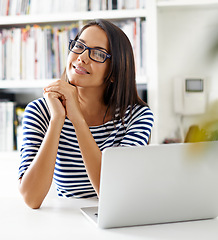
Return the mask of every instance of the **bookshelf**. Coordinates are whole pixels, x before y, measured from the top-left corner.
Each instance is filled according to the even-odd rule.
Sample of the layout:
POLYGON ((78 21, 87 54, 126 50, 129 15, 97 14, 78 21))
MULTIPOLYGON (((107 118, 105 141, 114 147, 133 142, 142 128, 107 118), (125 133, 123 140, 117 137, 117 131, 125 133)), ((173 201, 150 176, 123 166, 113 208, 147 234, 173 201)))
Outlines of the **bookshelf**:
MULTIPOLYGON (((82 26, 85 21, 91 20, 97 18, 103 18, 108 19, 114 21, 120 21, 120 22, 131 19, 135 19, 146 18, 146 9, 137 9, 133 10, 117 10, 97 11, 75 12, 72 14, 57 14, 35 15, 8 16, 0 16, 0 29, 17 28, 21 28, 27 26, 32 26, 36 24, 40 24, 41 26, 57 24, 64 26, 64 24, 70 24, 74 23, 78 24, 78 29, 82 26)), ((13 87, 7 76, 5 81, 1 81, 1 77, 0 76, 0 89, 11 89, 17 88, 21 89, 30 87, 31 88, 38 88, 42 87, 51 81, 51 79, 37 79, 38 83, 32 78, 28 78, 28 82, 26 79, 18 80, 17 78, 13 79, 13 87)), ((146 78, 145 74, 137 74, 137 83, 142 84, 146 84, 146 78)))
MULTIPOLYGON (((197 28, 201 37, 204 36, 205 27, 218 25, 218 19, 216 23, 218 11, 218 0, 146 0, 146 9, 122 10, 85 11, 62 14, 48 14, 0 17, 0 29, 15 27, 21 27, 26 25, 39 24, 43 25, 50 24, 68 24, 72 22, 76 22, 81 26, 86 21, 97 18, 103 18, 116 21, 124 21, 128 19, 146 19, 146 37, 145 41, 146 49, 146 73, 143 75, 137 75, 138 90, 142 91, 147 88, 147 97, 149 105, 154 113, 155 117, 155 124, 152 133, 151 143, 159 144, 171 133, 173 137, 178 127, 178 120, 173 111, 173 97, 172 80, 176 74, 183 76, 205 76, 205 72, 212 80, 212 88, 217 77, 215 70, 212 74, 211 69, 204 67, 207 63, 206 60, 202 59, 200 53, 210 47, 211 40, 207 44, 194 37, 194 33, 197 28), (196 41, 195 47, 199 49, 199 54, 193 54, 192 51, 193 46, 187 43, 187 39, 191 39, 191 43, 196 41), (185 30, 188 26, 192 30, 187 38, 185 30), (181 56, 185 59, 183 62, 181 56), (183 50, 187 47, 187 51, 183 50), (182 37, 179 40, 178 36, 182 37)), ((14 93, 17 101, 27 102, 34 96, 41 94, 41 88, 54 79, 48 79, 19 80, 12 80, 0 81, 0 93, 14 93)), ((206 39, 216 39, 212 32, 207 32, 208 34, 206 39)), ((188 120, 186 124, 190 124, 190 121, 195 121, 195 118, 188 120)), ((216 28, 213 32, 216 33, 216 28)))
POLYGON ((74 22, 79 21, 86 21, 98 18, 102 18, 110 20, 121 20, 133 18, 142 17, 142 18, 146 17, 147 12, 146 9, 136 9, 132 10, 117 10, 93 11, 77 12, 73 12, 73 14, 68 13, 64 14, 48 14, 32 15, 10 16, 1 16, 0 19, 0 26, 1 28, 11 26, 15 26, 33 24, 64 23, 74 22))
MULTIPOLYGON (((145 21, 147 12, 144 8, 142 9, 109 10, 81 11, 69 13, 54 13, 46 14, 44 13, 40 14, 28 15, 0 16, 0 30, 9 29, 19 29, 24 28, 27 26, 34 27, 36 24, 40 27, 45 27, 48 25, 52 26, 57 26, 61 28, 64 26, 69 26, 73 24, 77 25, 79 30, 85 22, 91 20, 98 18, 102 18, 110 20, 116 23, 121 23, 132 20, 136 22, 145 21)), ((19 71, 20 77, 15 77, 9 78, 6 76, 3 80, 0 76, 0 94, 6 98, 7 94, 13 95, 13 100, 19 105, 24 105, 36 98, 42 96, 42 88, 57 78, 36 77, 38 78, 28 77, 22 78, 22 75, 19 71)), ((141 95, 145 92, 147 87, 146 82, 146 74, 137 73, 136 82, 137 80, 138 90, 141 95)), ((2 142, 5 139, 0 139, 2 142)), ((66 46, 67 49, 67 43, 66 46)))

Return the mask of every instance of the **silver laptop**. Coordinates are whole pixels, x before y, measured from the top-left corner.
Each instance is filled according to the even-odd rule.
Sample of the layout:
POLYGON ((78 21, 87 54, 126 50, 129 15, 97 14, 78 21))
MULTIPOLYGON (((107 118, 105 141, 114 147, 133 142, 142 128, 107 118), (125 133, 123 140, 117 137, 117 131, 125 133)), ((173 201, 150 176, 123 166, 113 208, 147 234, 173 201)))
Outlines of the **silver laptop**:
POLYGON ((100 192, 98 207, 89 208, 81 208, 82 212, 96 223, 101 228, 107 228, 151 224, 193 220, 208 219, 218 217, 218 141, 213 142, 176 144, 156 145, 152 145, 141 147, 125 147, 109 148, 103 151, 101 175, 100 192))

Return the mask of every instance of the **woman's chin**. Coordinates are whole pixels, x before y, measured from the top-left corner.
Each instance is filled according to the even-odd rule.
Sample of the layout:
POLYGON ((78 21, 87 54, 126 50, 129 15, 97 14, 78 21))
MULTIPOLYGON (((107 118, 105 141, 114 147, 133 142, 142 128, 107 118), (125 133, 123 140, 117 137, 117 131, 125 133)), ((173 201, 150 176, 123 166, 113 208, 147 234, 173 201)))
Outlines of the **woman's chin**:
POLYGON ((68 83, 71 85, 76 86, 74 81, 70 80, 68 80, 68 83))
POLYGON ((68 75, 68 83, 72 85, 75 85, 75 81, 70 77, 68 75))

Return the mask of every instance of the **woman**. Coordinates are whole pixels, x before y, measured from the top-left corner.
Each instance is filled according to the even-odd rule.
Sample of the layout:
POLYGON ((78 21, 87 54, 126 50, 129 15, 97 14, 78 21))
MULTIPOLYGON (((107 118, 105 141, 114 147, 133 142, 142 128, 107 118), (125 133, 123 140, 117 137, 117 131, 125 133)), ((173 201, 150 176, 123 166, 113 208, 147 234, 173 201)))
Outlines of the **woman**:
POLYGON ((66 71, 60 80, 55 81, 44 88, 44 98, 34 101, 27 106, 23 122, 23 144, 21 150, 21 164, 19 169, 20 191, 28 205, 33 208, 39 208, 48 192, 53 179, 57 186, 58 195, 65 197, 78 197, 82 198, 95 197, 99 194, 101 160, 102 150, 108 147, 142 145, 147 145, 153 123, 153 114, 145 103, 138 97, 136 88, 134 59, 131 45, 127 37, 118 27, 106 20, 97 20, 85 25, 75 39, 70 41, 69 46, 70 51, 67 62, 66 71))

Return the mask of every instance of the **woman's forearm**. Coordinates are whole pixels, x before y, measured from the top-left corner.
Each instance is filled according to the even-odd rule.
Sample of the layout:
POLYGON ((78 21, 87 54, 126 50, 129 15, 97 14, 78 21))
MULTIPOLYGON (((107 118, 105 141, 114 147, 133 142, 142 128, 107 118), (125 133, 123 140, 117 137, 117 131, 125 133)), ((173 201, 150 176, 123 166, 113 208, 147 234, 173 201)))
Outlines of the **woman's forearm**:
POLYGON ((78 125, 74 125, 80 149, 87 173, 92 184, 98 196, 99 193, 100 179, 101 162, 101 158, 102 154, 91 133, 87 124, 84 119, 84 121, 81 121, 78 125))
POLYGON ((57 121, 51 120, 45 136, 38 152, 33 161, 25 173, 20 181, 19 189, 27 205, 33 208, 39 208, 41 205, 50 188, 52 182, 55 165, 60 135, 63 124, 61 121, 57 121))

